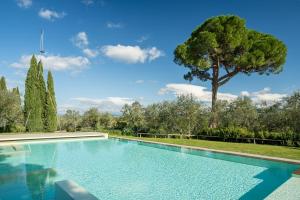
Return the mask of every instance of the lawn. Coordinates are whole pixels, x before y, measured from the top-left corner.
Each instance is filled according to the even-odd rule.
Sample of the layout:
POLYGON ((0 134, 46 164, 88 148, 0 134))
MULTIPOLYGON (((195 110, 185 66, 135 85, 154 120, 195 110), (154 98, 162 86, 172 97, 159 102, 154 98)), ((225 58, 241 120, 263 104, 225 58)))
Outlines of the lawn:
POLYGON ((118 135, 110 134, 110 137, 116 137, 128 139, 137 139, 147 141, 161 142, 163 143, 183 145, 190 146, 208 148, 210 149, 221 150, 239 152, 246 153, 262 155, 275 157, 292 159, 296 160, 300 160, 300 147, 277 146, 273 145, 250 144, 246 143, 219 142, 219 141, 198 140, 192 139, 179 139, 157 138, 142 138, 130 136, 122 136, 118 135))

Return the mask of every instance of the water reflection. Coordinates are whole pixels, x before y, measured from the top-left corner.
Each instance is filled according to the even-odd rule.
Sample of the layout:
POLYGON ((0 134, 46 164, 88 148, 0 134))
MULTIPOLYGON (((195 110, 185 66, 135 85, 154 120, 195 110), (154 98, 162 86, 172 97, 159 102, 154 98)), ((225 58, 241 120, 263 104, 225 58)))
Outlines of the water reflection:
POLYGON ((54 178, 56 177, 57 173, 55 170, 56 151, 56 147, 55 143, 50 145, 30 145, 18 146, 17 148, 13 148, 15 151, 4 152, 2 148, 2 153, 0 153, 0 199, 4 200, 8 199, 45 200, 50 198, 54 196, 53 189, 54 178))

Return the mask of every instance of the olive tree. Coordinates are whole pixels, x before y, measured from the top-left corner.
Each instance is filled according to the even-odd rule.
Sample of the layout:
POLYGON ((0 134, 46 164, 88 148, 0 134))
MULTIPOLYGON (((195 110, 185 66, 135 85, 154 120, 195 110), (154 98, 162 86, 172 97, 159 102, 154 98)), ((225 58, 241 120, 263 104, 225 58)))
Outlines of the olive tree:
POLYGON ((251 73, 266 74, 274 74, 279 73, 282 69, 286 59, 287 49, 284 43, 271 35, 258 32, 247 28, 245 24, 245 20, 237 16, 217 16, 207 20, 193 31, 190 37, 184 43, 177 46, 174 52, 174 62, 190 69, 184 76, 185 79, 191 81, 195 78, 205 81, 211 81, 212 101, 211 108, 212 114, 211 127, 216 127, 217 123, 216 105, 218 89, 236 75, 240 73, 250 75, 251 73))
POLYGON ((0 132, 20 131, 22 129, 18 130, 22 126, 23 122, 23 114, 19 100, 20 96, 18 96, 13 92, 6 90, 0 90, 0 132))
POLYGON ((127 128, 131 129, 134 133, 136 133, 140 131, 145 127, 144 118, 144 109, 140 103, 136 101, 131 104, 132 105, 125 104, 122 109, 122 117, 125 122, 126 122, 127 126, 127 128))

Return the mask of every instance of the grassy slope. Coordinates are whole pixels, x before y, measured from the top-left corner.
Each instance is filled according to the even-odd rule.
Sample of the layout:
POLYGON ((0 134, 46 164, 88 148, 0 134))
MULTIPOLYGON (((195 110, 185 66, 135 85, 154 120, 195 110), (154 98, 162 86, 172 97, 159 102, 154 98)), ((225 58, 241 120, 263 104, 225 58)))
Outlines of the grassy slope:
POLYGON ((273 145, 264 145, 254 144, 240 143, 222 142, 202 140, 186 139, 178 139, 156 138, 143 138, 128 136, 122 136, 109 134, 112 136, 131 139, 139 139, 149 141, 161 142, 166 143, 183 145, 192 146, 202 147, 207 148, 219 150, 225 150, 230 151, 247 153, 263 155, 275 157, 286 158, 291 159, 300 160, 300 148, 298 147, 277 146, 273 145))

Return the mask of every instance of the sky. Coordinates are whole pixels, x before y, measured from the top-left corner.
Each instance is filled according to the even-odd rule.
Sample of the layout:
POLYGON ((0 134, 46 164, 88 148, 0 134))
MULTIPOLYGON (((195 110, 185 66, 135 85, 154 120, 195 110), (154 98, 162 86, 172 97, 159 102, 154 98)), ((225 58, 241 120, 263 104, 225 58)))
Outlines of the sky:
POLYGON ((166 100, 173 100, 179 95, 192 93, 198 100, 210 103, 211 87, 210 82, 202 82, 196 79, 190 83, 182 78, 188 70, 174 63, 173 52, 176 46, 184 42, 195 28, 209 18, 214 16, 234 14, 246 19, 246 26, 251 29, 271 34, 283 41, 287 45, 288 53, 283 72, 277 75, 237 75, 226 84, 219 89, 218 99, 231 100, 241 95, 248 96, 256 102, 265 101, 274 102, 300 89, 299 55, 300 45, 300 0, 253 0, 249 1, 227 0, 167 0, 163 1, 159 0, 144 1, 136 0, 123 1, 111 0, 2 0, 0 8, 0 22, 1 26, 0 43, 0 76, 5 76, 10 88, 18 86, 24 96, 24 83, 30 59, 33 53, 44 63, 45 77, 48 70, 53 72, 59 113, 63 113, 67 109, 75 109, 83 111, 91 107, 97 107, 102 111, 118 113, 123 105, 137 100, 145 105, 166 100), (46 52, 42 57, 39 53, 40 33, 44 29, 44 47, 46 52))

